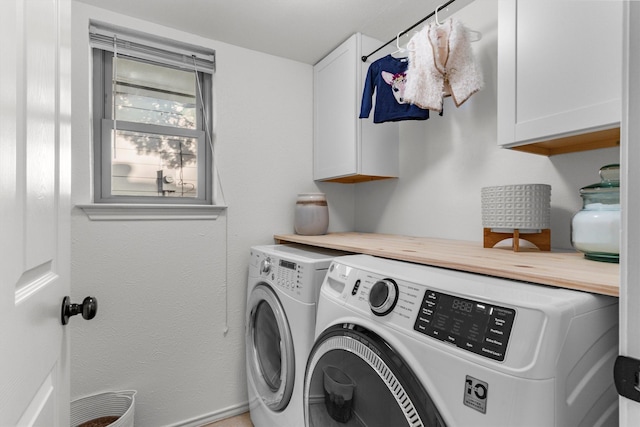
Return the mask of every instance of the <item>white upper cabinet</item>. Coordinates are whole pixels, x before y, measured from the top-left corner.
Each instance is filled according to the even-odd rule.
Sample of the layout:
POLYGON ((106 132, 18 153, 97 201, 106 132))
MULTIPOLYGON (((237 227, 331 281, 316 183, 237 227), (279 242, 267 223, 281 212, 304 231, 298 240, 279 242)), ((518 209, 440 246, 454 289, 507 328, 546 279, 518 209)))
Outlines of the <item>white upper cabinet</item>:
POLYGON ((498 145, 540 154, 550 155, 618 145, 621 114, 622 74, 622 1, 552 0, 499 0, 498 76, 498 145))
POLYGON ((382 42, 357 33, 352 36, 327 56, 314 66, 314 180, 350 183, 397 177, 399 169, 399 128, 397 123, 388 123, 374 124, 371 118, 359 119, 360 108, 364 83, 369 64, 390 52, 388 48, 368 59, 365 64, 360 58, 381 46, 382 42))

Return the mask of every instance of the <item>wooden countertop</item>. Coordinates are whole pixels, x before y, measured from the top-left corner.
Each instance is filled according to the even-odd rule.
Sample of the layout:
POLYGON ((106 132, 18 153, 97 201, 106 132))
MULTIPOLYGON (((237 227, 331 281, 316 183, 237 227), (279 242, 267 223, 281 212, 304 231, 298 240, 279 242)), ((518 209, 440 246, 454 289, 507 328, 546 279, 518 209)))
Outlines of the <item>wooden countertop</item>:
POLYGON ((619 264, 585 260, 582 254, 575 252, 545 252, 534 249, 523 249, 519 252, 515 252, 509 247, 483 248, 481 242, 474 242, 383 234, 347 232, 343 233, 331 233, 319 236, 307 236, 292 234, 278 234, 273 237, 277 243, 297 243, 320 247, 352 252, 476 273, 612 296, 619 296, 619 264))

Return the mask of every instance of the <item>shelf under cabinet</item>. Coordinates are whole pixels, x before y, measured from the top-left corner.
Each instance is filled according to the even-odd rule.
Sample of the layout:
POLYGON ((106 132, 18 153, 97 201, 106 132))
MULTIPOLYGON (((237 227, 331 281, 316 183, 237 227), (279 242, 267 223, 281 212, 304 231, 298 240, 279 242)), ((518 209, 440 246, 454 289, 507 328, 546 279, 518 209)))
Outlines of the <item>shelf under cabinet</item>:
POLYGON ((552 139, 545 141, 510 147, 507 148, 519 151, 548 156, 605 148, 616 147, 620 145, 620 128, 613 128, 579 135, 575 135, 552 139))

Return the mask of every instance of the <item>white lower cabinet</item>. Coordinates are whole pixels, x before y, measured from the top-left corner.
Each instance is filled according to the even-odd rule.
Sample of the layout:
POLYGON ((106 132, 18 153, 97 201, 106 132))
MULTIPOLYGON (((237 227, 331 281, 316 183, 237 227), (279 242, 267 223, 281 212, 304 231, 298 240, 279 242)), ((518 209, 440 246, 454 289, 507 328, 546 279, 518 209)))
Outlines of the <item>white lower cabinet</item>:
POLYGON ((618 145, 621 114, 622 74, 622 1, 550 0, 499 0, 498 70, 498 142, 500 146, 549 155, 618 145))
POLYGON ((379 47, 384 43, 357 32, 314 66, 314 180, 348 183, 354 183, 381 179, 398 177, 399 169, 399 123, 386 123, 374 124, 372 119, 359 119, 363 87, 369 65, 374 61, 389 53, 390 49, 385 49, 369 58, 365 63, 360 59, 379 47))

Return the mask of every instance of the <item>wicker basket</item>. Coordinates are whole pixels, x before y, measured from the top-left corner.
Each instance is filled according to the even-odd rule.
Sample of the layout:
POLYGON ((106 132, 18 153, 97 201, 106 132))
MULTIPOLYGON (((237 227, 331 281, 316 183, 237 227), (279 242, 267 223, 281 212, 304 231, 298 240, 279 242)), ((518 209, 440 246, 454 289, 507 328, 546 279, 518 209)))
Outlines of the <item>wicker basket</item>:
POLYGON ((87 422, 98 418, 115 416, 119 418, 107 426, 112 427, 134 427, 134 421, 135 397, 136 391, 120 391, 118 392, 107 392, 78 399, 71 402, 71 426, 75 427, 87 422))

